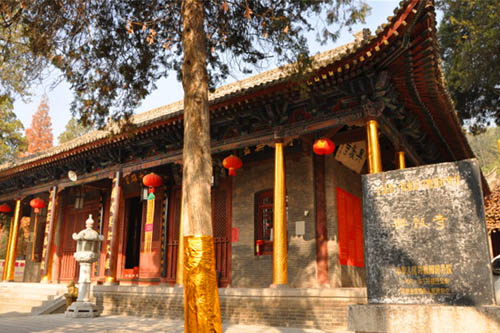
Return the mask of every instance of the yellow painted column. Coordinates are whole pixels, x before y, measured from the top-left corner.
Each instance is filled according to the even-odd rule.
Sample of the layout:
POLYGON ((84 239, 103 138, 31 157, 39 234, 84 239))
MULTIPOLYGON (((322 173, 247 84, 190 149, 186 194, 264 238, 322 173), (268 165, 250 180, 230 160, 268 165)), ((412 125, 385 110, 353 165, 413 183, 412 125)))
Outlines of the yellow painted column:
POLYGON ((405 153, 402 151, 397 151, 396 154, 397 161, 397 165, 398 169, 404 169, 406 168, 405 157, 405 153))
POLYGON ((273 279, 272 286, 275 287, 288 284, 288 265, 287 242, 286 200, 285 169, 283 148, 283 143, 279 142, 275 144, 275 166, 274 189, 274 214, 273 218, 274 222, 273 231, 273 279))
POLYGON ((366 122, 367 135, 368 144, 367 142, 368 157, 368 168, 370 174, 382 172, 382 165, 380 147, 378 137, 378 122, 375 120, 370 120, 366 122))
POLYGON ((9 258, 10 248, 11 244, 10 240, 12 239, 12 233, 13 229, 14 217, 12 217, 10 222, 9 233, 7 244, 6 254, 5 257, 3 270, 2 275, 2 281, 4 281, 6 280, 7 272, 7 268, 6 270, 7 264, 7 258, 9 258))
POLYGON ((183 198, 181 194, 181 206, 179 226, 179 237, 177 261, 176 274, 176 286, 183 286, 184 284, 183 280, 184 276, 184 220, 185 222, 184 215, 184 209, 183 198))
POLYGON ((8 257, 6 257, 5 265, 4 270, 5 268, 6 274, 4 280, 9 281, 14 281, 14 275, 15 265, 17 250, 18 232, 20 220, 21 210, 21 200, 17 200, 16 203, 14 218, 13 222, 11 225, 12 232, 9 233, 9 250, 8 257))

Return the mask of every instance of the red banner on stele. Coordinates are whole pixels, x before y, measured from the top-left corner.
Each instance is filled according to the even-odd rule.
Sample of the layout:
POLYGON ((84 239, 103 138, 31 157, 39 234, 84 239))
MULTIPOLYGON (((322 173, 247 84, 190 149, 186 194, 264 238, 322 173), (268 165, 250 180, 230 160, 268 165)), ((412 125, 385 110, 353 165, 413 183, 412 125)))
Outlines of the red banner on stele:
POLYGON ((339 260, 341 265, 347 265, 351 266, 364 267, 363 241, 362 210, 361 199, 340 188, 337 188, 337 203, 338 225, 339 260))

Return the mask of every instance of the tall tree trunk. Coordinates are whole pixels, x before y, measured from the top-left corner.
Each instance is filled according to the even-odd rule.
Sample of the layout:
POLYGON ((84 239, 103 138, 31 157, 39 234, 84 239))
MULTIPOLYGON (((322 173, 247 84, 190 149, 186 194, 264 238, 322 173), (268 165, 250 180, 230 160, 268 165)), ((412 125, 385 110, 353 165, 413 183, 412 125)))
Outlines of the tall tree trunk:
POLYGON ((208 103, 208 80, 206 58, 206 36, 204 28, 204 0, 183 0, 182 5, 183 32, 182 39, 184 55, 184 60, 182 69, 184 94, 184 136, 183 159, 183 193, 182 198, 184 206, 182 220, 184 228, 184 249, 185 327, 185 332, 222 332, 215 268, 214 248, 212 232, 211 209, 211 192, 212 164, 210 146, 210 135, 208 103))

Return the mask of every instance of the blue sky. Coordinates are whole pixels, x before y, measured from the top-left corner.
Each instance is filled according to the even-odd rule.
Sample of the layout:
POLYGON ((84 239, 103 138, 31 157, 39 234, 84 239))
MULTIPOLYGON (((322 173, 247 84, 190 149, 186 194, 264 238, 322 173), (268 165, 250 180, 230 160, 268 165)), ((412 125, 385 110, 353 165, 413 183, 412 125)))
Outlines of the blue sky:
MULTIPOLYGON (((31 100, 28 104, 18 99, 14 105, 14 111, 23 124, 25 128, 30 127, 32 116, 36 111, 41 98, 44 93, 48 95, 54 139, 56 145, 58 135, 64 131, 64 127, 71 117, 70 106, 73 96, 68 84, 64 82, 59 83, 54 89, 50 89, 56 75, 52 75, 49 79, 44 81, 41 85, 31 88, 32 95, 31 100)), ((150 94, 136 111, 136 113, 145 111, 180 100, 183 96, 182 85, 176 79, 175 72, 172 75, 157 82, 157 89, 150 94)), ((379 0, 375 1, 367 1, 372 8, 371 14, 368 17, 365 24, 353 27, 353 32, 357 32, 364 28, 369 28, 373 33, 379 25, 387 22, 387 17, 393 15, 394 8, 398 7, 399 1, 385 0, 379 0)), ((323 46, 318 45, 315 41, 311 40, 310 47, 311 53, 321 52, 352 41, 353 37, 346 29, 335 44, 331 43, 323 46)), ((231 79, 228 83, 235 80, 231 79)))

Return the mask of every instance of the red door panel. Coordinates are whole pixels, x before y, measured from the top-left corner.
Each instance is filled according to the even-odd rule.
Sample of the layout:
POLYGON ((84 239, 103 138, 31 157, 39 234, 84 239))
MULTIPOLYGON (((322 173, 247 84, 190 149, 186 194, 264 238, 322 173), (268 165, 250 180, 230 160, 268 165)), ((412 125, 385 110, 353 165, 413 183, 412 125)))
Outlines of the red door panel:
POLYGON ((339 258, 340 264, 360 267, 364 267, 363 244, 362 210, 361 199, 347 192, 340 188, 337 188, 337 202, 338 224, 338 232, 339 258))

